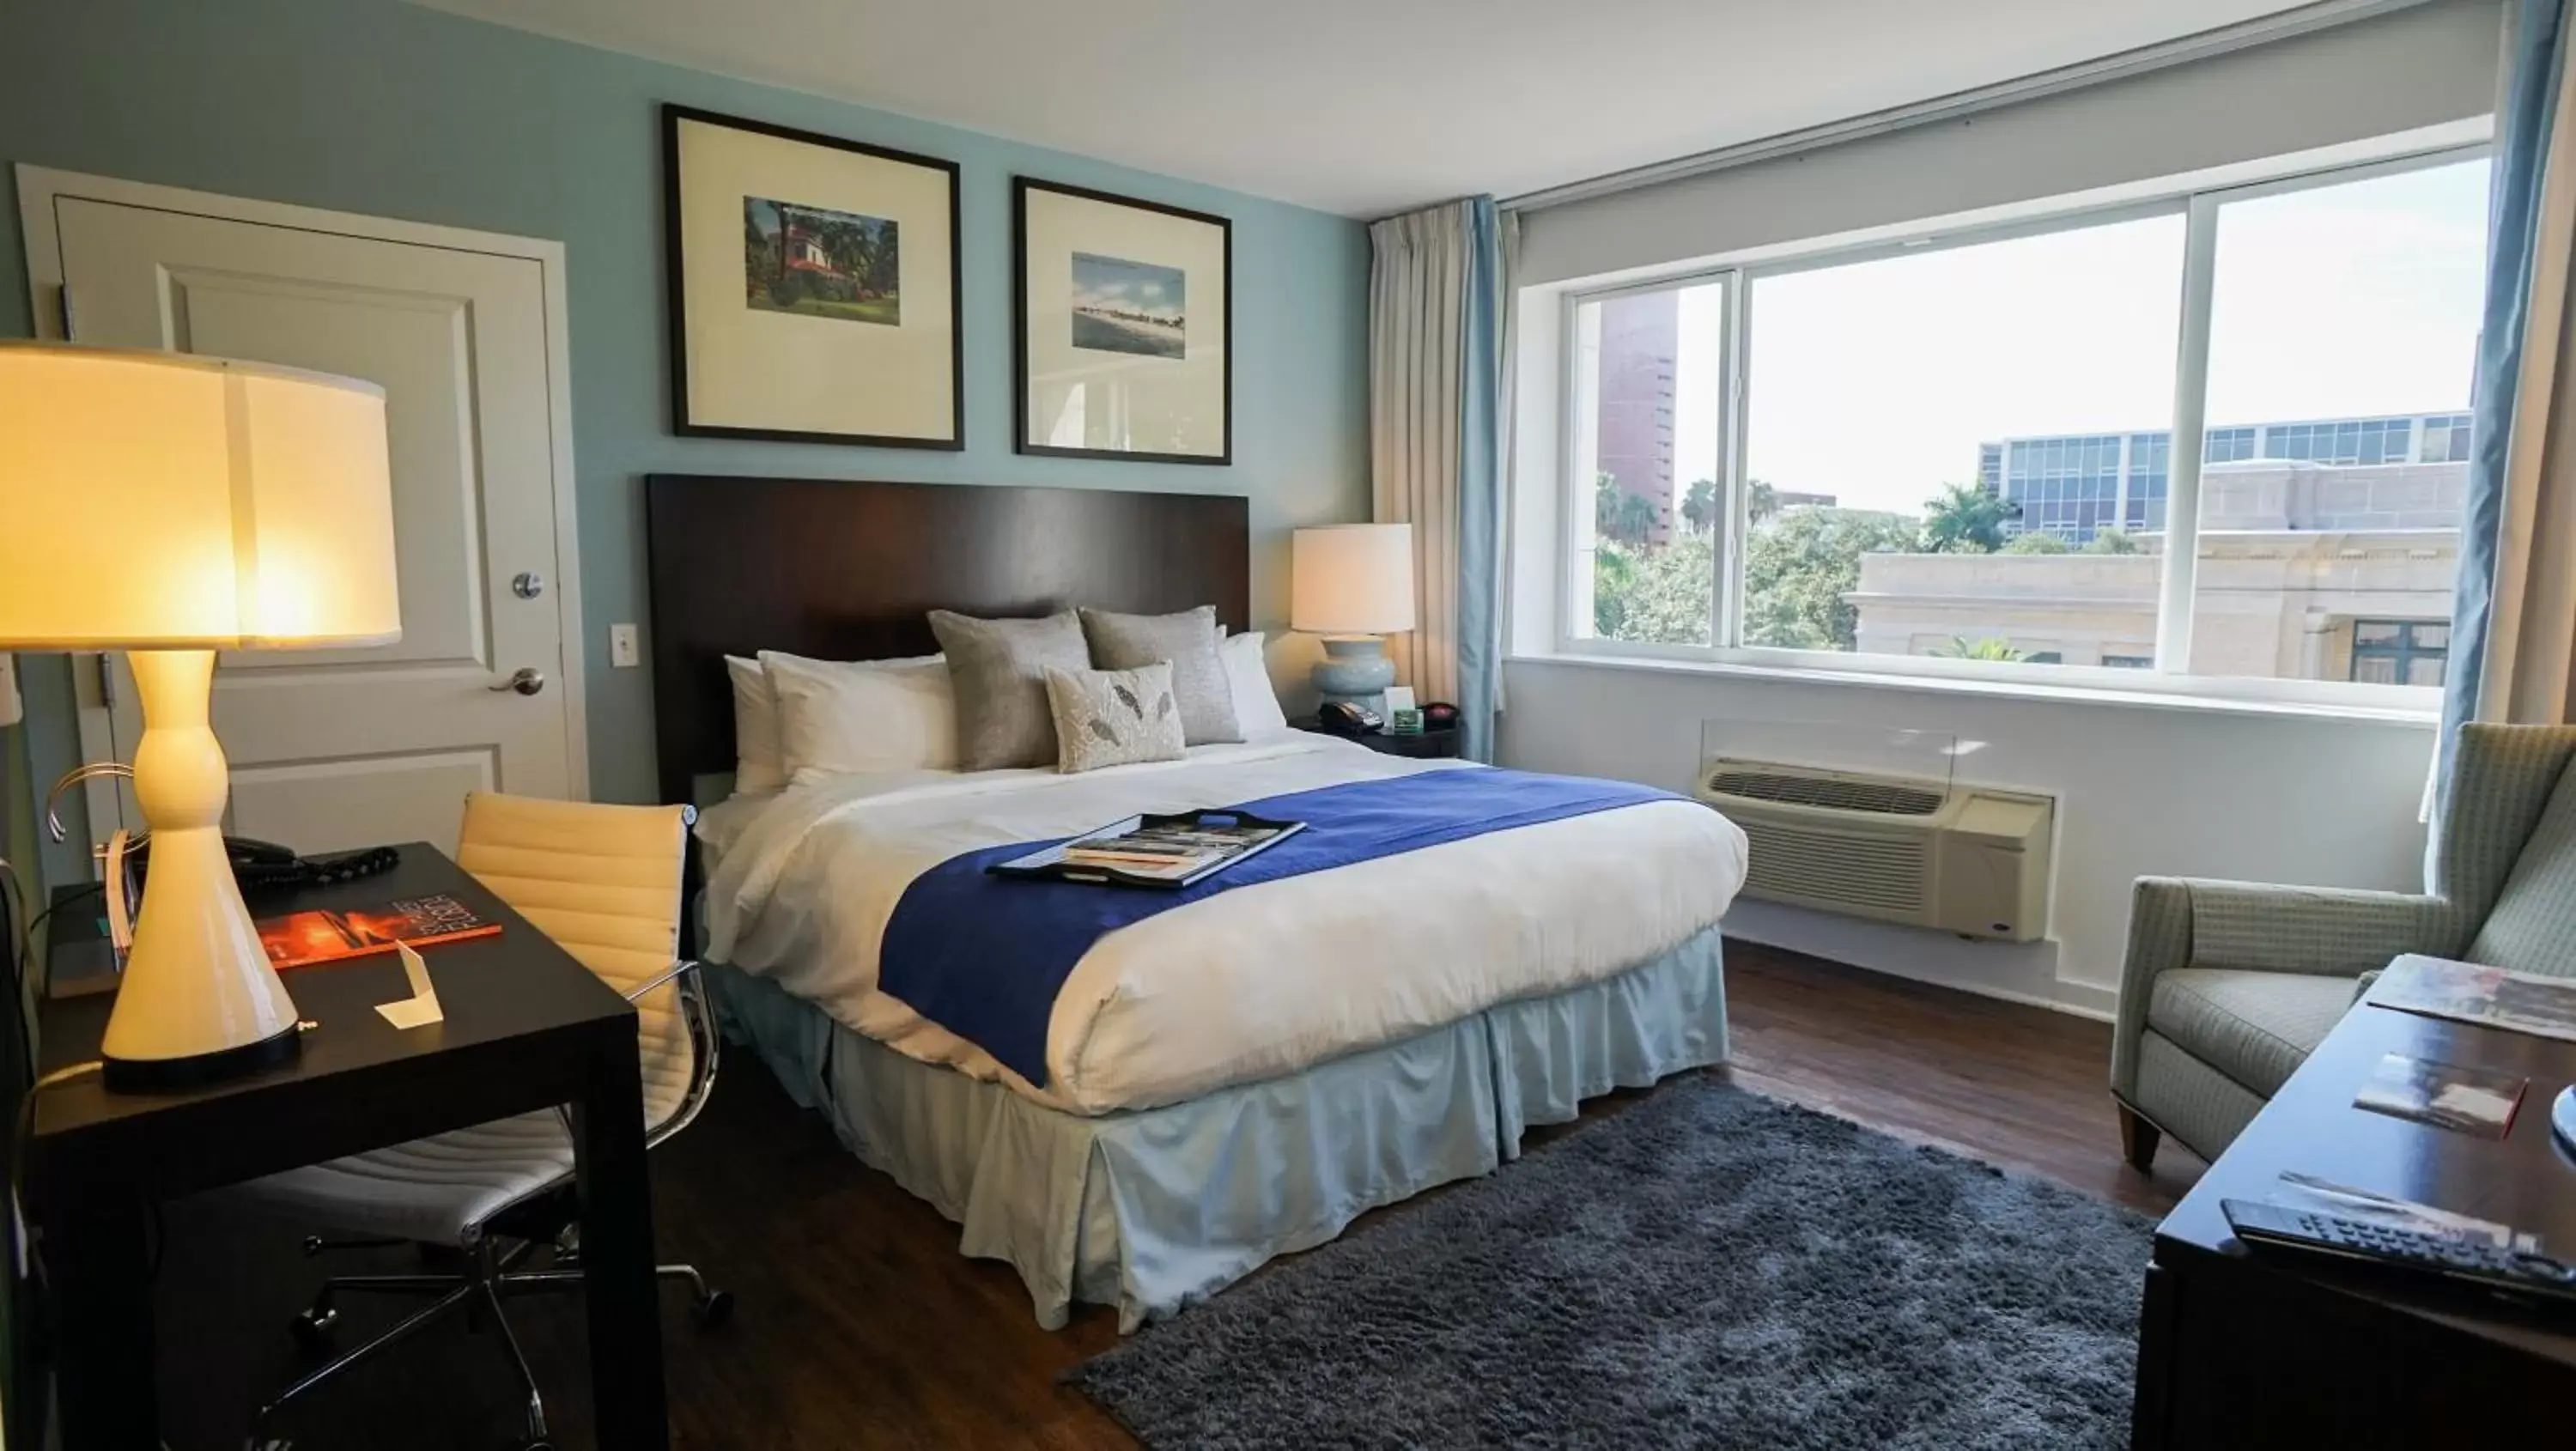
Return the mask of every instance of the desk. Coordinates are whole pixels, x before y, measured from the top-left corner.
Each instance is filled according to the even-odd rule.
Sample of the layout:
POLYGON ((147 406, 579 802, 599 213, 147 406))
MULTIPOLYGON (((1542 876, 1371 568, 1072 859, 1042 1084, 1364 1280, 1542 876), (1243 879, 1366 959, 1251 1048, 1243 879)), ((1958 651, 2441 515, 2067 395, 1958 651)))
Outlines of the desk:
MULTIPOLYGON (((295 1065, 185 1092, 112 1095, 93 1076, 50 1088, 38 1098, 30 1147, 31 1209, 42 1228, 58 1313, 58 1381, 63 1444, 81 1451, 154 1451, 159 1446, 145 1221, 153 1203, 295 1167, 554 1105, 570 1105, 574 1125, 593 1407, 603 1448, 659 1451, 668 1444, 635 1012, 622 998, 428 844, 406 844, 395 871, 356 883, 251 896, 254 916, 448 892, 504 927, 500 935, 425 949, 446 1021, 405 1033, 388 1026, 372 1006, 407 995, 401 968, 391 955, 289 970, 283 978, 309 1028, 295 1065)), ((45 1070, 95 1058, 112 997, 49 1001, 40 1009, 45 1070)))
POLYGON ((2525 1317, 2483 1300, 2337 1266, 2249 1254, 2228 1230, 2220 1200, 2278 1198, 2277 1177, 2286 1169, 2535 1231, 2556 1255, 2576 1254, 2576 1163, 2551 1143, 2550 1100, 2576 1077, 2576 1044, 2362 1005, 2351 1010, 2158 1228, 2146 1284, 2133 1429, 2137 1451, 2286 1447, 2565 1447, 2576 1398, 2576 1320, 2525 1317), (2353 1096, 2386 1053, 2513 1073, 2531 1080, 2505 1139, 2485 1139, 2355 1108, 2353 1096))

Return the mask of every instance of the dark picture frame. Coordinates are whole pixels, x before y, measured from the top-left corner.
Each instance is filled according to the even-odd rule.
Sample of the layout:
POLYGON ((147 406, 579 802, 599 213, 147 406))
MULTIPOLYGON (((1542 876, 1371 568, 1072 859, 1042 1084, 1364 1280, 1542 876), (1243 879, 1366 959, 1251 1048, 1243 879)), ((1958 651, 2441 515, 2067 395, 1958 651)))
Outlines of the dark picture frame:
MULTIPOLYGON (((677 435, 951 451, 964 450, 966 406, 960 165, 944 159, 673 103, 661 105, 671 428, 677 435), (944 364, 950 403, 943 420, 945 432, 895 433, 729 421, 704 405, 692 407, 692 363, 704 371, 711 365, 691 357, 691 277, 686 239, 692 185, 711 189, 706 200, 740 187, 719 178, 689 178, 682 163, 684 126, 719 127, 790 146, 820 148, 935 173, 945 188, 947 345, 944 364)), ((828 281, 829 293, 784 299, 774 283, 767 298, 747 287, 728 298, 713 294, 701 275, 699 305, 745 311, 806 313, 797 322, 823 328, 902 326, 903 309, 914 302, 901 282, 882 296, 870 296, 818 241, 812 271, 828 281)), ((787 234, 800 218, 829 219, 816 228, 830 227, 887 254, 876 269, 901 275, 898 224, 852 207, 825 206, 838 198, 796 197, 787 205, 746 190, 739 203, 746 230, 758 219, 787 234)), ((866 387, 865 377, 853 377, 850 387, 866 387)))
MULTIPOLYGON (((1026 455, 1160 463, 1231 466, 1234 414, 1232 379, 1234 312, 1232 232, 1230 218, 1160 202, 1019 175, 1013 189, 1014 442, 1016 451, 1026 455), (1172 219, 1214 230, 1219 328, 1213 364, 1219 437, 1212 452, 1055 445, 1032 435, 1034 353, 1033 328, 1069 314, 1032 305, 1031 204, 1033 196, 1068 199, 1172 219)), ((1200 347, 1198 335, 1189 331, 1187 315, 1176 306, 1168 316, 1073 306, 1071 346, 1084 351, 1131 356, 1145 370, 1172 363, 1189 364, 1189 353, 1200 347)), ((1091 253, 1075 249, 1073 289, 1083 288, 1086 270, 1103 290, 1133 285, 1136 279, 1176 277, 1186 269, 1150 259, 1091 253)), ((1193 273, 1188 281, 1192 292, 1202 292, 1208 280, 1193 273)))

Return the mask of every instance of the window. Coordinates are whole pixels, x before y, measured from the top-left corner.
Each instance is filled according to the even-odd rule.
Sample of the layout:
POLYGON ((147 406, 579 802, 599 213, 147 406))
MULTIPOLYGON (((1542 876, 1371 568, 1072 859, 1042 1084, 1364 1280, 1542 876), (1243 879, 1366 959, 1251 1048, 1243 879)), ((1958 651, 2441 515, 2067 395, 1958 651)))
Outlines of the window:
POLYGON ((2166 454, 2156 439, 2104 426, 2161 420, 2173 394, 2173 333, 2183 248, 2182 217, 2168 214, 1826 265, 1755 271, 1746 278, 1744 471, 1756 494, 1831 495, 1834 507, 1748 512, 1742 545, 1741 642, 1747 647, 2055 665, 2074 632, 2061 613, 1993 606, 1997 593, 2065 594, 2064 580, 2129 575, 2151 593, 2152 561, 2116 551, 2124 518, 2162 508, 2166 454), (2126 396, 2137 408, 2106 407, 2104 398, 2126 396))
POLYGON ((2251 427, 2210 428, 2205 435, 2204 460, 2209 463, 2235 462, 2253 458, 2256 453, 2259 429, 2251 427))
POLYGON ((2348 679, 2359 682, 2438 687, 2443 683, 2447 663, 2450 627, 2447 621, 2355 620, 2348 679))
POLYGON ((2161 432, 2130 435, 2124 502, 2118 523, 2125 532, 2163 529, 2170 448, 2170 433, 2161 432))
POLYGON ((1722 282, 1619 295, 1583 304, 1577 318, 1575 476, 1586 481, 1572 523, 1579 542, 1575 636, 1660 645, 1708 645, 1713 637, 1717 518, 1721 495, 1715 412, 1720 398, 1719 351, 1723 347, 1728 287, 1722 282))
POLYGON ((2468 465, 2450 458, 2451 437, 2467 438, 2466 404, 2482 310, 2487 164, 2481 160, 2261 188, 2213 202, 2215 237, 2204 399, 2211 418, 2286 417, 2301 421, 2266 426, 2256 460, 2206 470, 2199 483, 2197 552, 2187 669, 2199 675, 2340 680, 2412 686, 2439 685, 2442 654, 2367 654, 2357 625, 2353 666, 2345 671, 2308 623, 2316 617, 2448 622, 2468 465))
POLYGON ((1568 308, 1568 644, 1574 648, 1676 652, 1757 664, 1860 664, 1940 674, 1997 672, 2107 684, 2113 669, 2186 689, 2192 676, 2291 682, 2256 691, 2321 699, 2362 686, 2424 688, 2440 681, 2470 438, 2468 381, 2481 305, 2487 160, 2455 151, 1861 250, 1833 250, 1708 271, 1684 281, 1574 297, 1568 308), (2198 438, 2176 439, 2176 398, 2200 401, 2198 438), (2207 307, 2206 344, 2188 355, 2180 343, 2194 307, 2207 307), (2175 557, 2166 541, 2186 528, 2197 546, 2175 557), (2186 277, 2209 279, 2200 301, 2186 295, 2186 277))
POLYGON ((2465 414, 2428 417, 2423 422, 2421 448, 2417 459, 2426 462, 2463 462, 2468 459, 2471 423, 2471 418, 2465 414))

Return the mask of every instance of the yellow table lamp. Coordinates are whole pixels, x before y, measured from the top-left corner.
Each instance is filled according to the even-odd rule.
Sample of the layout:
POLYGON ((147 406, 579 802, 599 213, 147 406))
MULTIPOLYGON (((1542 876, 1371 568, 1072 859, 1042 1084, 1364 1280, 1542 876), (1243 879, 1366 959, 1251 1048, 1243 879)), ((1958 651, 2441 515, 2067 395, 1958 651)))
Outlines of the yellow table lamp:
POLYGON ((266 365, 184 355, 35 343, 0 343, 0 649, 127 649, 145 722, 132 764, 134 793, 151 833, 148 871, 132 948, 102 1046, 107 1082, 117 1088, 172 1088, 291 1060, 298 1048, 297 1012, 266 956, 231 873, 220 834, 228 791, 227 764, 209 721, 216 650, 382 645, 400 637, 384 393, 364 382, 266 365))

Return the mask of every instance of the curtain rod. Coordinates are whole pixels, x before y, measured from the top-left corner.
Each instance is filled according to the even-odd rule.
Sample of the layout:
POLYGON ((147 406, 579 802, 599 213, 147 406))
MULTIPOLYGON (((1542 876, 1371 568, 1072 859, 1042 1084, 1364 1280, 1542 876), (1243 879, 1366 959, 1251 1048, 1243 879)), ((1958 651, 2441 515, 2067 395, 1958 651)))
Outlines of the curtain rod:
POLYGON ((2438 0, 2318 0, 2296 8, 1988 85, 1506 198, 1499 204, 1509 210, 1528 211, 1642 188, 1975 114, 2164 69, 2431 4, 2438 0))

